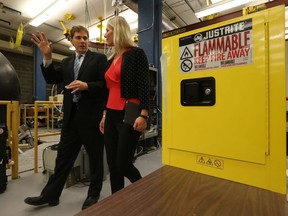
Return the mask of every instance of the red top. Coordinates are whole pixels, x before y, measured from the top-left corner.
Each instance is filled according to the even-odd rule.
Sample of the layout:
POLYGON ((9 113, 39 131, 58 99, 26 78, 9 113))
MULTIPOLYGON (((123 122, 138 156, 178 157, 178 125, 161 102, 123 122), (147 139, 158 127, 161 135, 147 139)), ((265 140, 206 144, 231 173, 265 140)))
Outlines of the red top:
MULTIPOLYGON (((122 110, 125 108, 125 104, 127 100, 126 98, 122 98, 121 95, 121 84, 120 80, 122 60, 122 55, 115 61, 114 59, 113 61, 105 74, 105 78, 107 87, 109 91, 108 101, 106 107, 110 109, 118 110, 122 110)), ((134 98, 130 98, 129 101, 139 104, 141 104, 140 103, 139 99, 134 98)))

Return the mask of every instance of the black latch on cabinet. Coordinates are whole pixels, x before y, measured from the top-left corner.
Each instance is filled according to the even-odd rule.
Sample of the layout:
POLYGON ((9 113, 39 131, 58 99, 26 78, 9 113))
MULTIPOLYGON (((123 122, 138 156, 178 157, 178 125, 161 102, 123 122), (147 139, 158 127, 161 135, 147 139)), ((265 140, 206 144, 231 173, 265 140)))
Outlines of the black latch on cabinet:
POLYGON ((181 83, 181 104, 184 106, 213 106, 215 103, 215 81, 214 77, 207 77, 203 78, 198 78, 182 80, 181 83))

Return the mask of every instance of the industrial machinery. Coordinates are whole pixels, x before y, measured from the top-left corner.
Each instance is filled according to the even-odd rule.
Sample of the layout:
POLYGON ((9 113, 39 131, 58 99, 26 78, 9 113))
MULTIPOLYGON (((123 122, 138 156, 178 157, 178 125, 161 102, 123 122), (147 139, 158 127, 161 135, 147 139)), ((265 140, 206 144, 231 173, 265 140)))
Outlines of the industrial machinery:
POLYGON ((148 124, 147 130, 144 131, 139 140, 139 144, 137 148, 135 153, 135 157, 136 157, 149 152, 155 150, 159 148, 158 131, 158 96, 157 92, 158 84, 157 78, 158 74, 158 69, 154 67, 150 66, 149 68, 150 78, 150 82, 149 90, 150 94, 149 96, 150 106, 148 124))
POLYGON ((7 129, 5 125, 4 124, 0 124, 0 193, 2 193, 6 190, 7 184, 6 167, 6 166, 8 162, 8 157, 6 149, 7 149, 6 145, 7 133, 7 129))
MULTIPOLYGON (((83 145, 75 161, 71 171, 66 181, 65 188, 67 188, 79 182, 84 182, 82 183, 89 182, 90 180, 90 171, 89 158, 83 145)), ((57 151, 59 144, 55 144, 45 148, 43 151, 43 172, 44 182, 47 182, 49 178, 54 172, 56 156, 57 156, 57 151)), ((103 180, 106 180, 107 176, 109 172, 108 167, 105 150, 104 149, 103 164, 104 171, 103 176, 103 180)))
POLYGON ((23 124, 24 125, 19 126, 19 133, 18 135, 19 145, 27 145, 28 148, 32 148, 34 145, 34 140, 30 129, 27 125, 23 124))
MULTIPOLYGON (((43 170, 44 178, 44 182, 47 182, 49 178, 54 172, 55 164, 57 153, 58 145, 60 144, 55 144, 45 148, 43 151, 43 166, 44 172, 43 170)), ((72 169, 66 181, 65 188, 67 188, 75 184, 81 180, 83 179, 83 150, 81 150, 78 155, 77 159, 75 161, 72 169)))

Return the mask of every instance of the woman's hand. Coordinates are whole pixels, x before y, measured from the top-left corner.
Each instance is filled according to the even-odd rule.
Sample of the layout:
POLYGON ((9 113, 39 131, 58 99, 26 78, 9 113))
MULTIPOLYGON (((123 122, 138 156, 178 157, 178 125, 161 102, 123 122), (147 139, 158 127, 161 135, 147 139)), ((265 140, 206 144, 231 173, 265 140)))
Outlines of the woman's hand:
POLYGON ((106 115, 106 110, 104 110, 102 117, 102 118, 99 125, 99 129, 102 134, 104 134, 104 127, 106 115))
POLYGON ((136 119, 133 126, 134 130, 141 132, 143 132, 147 127, 147 120, 144 118, 140 116, 137 118, 136 119))
POLYGON ((99 125, 99 129, 102 134, 104 134, 104 129, 105 117, 102 117, 102 118, 99 125))

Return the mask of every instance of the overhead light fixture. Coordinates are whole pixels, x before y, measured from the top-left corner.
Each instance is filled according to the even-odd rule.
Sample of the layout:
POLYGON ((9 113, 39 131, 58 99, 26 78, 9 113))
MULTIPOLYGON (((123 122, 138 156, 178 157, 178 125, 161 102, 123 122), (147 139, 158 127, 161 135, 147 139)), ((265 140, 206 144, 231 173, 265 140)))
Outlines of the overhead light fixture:
POLYGON ((138 22, 136 19, 136 21, 129 23, 130 28, 132 32, 136 30, 137 28, 138 30, 138 22))
POLYGON ((213 4, 217 3, 221 1, 224 1, 222 0, 211 0, 212 5, 213 4))
POLYGON ((225 0, 227 1, 222 1, 218 3, 210 5, 210 6, 203 8, 204 9, 200 11, 195 13, 195 14, 197 18, 201 18, 209 15, 217 13, 230 9, 243 5, 247 4, 248 3, 255 1, 253 0, 240 0, 242 1, 236 0, 225 0))
MULTIPOLYGON (((127 10, 120 12, 119 15, 120 16, 124 17, 128 23, 133 35, 133 31, 136 31, 138 27, 138 14, 131 10, 132 9, 127 9, 127 10)), ((100 31, 99 26, 95 26, 89 29, 89 40, 92 42, 99 42, 101 35, 100 31)), ((107 25, 108 20, 104 20, 102 24, 102 34, 105 34, 105 29, 107 25)), ((102 35, 102 39, 105 40, 103 36, 102 35)))
POLYGON ((29 24, 35 27, 39 26, 40 25, 56 14, 64 9, 71 1, 72 0, 56 0, 52 3, 35 17, 29 22, 29 24))
POLYGON ((132 32, 136 30, 137 28, 138 30, 138 14, 133 11, 130 9, 124 11, 120 13, 119 12, 119 16, 121 16, 125 18, 125 19, 128 23, 132 32))
POLYGON ((124 11, 119 13, 119 16, 121 16, 125 18, 129 24, 137 20, 138 18, 138 14, 133 11, 134 10, 129 9, 124 11))

